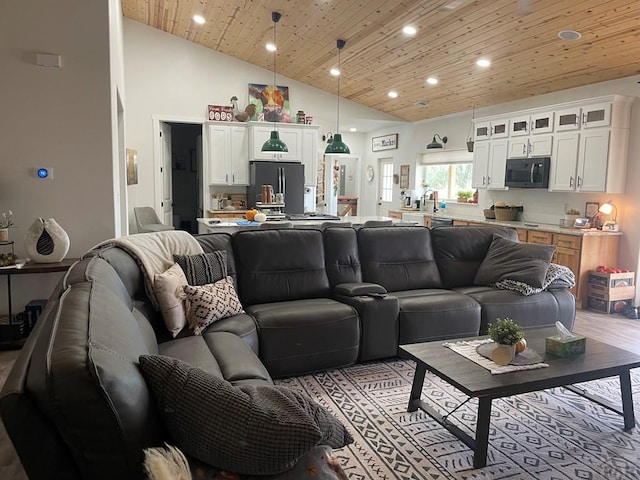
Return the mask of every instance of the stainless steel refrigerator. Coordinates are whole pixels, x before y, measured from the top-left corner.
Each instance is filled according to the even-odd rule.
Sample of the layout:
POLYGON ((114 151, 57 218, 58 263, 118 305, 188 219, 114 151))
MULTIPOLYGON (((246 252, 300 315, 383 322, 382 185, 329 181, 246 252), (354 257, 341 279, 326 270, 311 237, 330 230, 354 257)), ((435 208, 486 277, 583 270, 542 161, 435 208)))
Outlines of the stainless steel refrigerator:
POLYGON ((247 203, 250 208, 254 208, 257 202, 261 202, 261 186, 267 184, 272 186, 274 194, 283 193, 285 206, 284 212, 288 214, 299 214, 304 213, 304 166, 299 162, 281 162, 259 161, 251 161, 250 166, 249 187, 247 187, 247 203))

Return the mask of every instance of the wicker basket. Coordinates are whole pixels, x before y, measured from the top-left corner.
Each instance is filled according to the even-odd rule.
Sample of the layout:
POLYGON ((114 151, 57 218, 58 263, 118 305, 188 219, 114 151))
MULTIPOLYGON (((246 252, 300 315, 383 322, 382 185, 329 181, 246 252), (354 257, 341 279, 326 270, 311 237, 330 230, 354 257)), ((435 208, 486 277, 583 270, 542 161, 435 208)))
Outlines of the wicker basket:
POLYGON ((512 221, 516 220, 518 209, 517 207, 494 207, 494 212, 496 220, 507 221, 512 221))
POLYGON ((497 218, 495 216, 494 210, 490 209, 485 209, 483 210, 485 219, 493 219, 497 218))

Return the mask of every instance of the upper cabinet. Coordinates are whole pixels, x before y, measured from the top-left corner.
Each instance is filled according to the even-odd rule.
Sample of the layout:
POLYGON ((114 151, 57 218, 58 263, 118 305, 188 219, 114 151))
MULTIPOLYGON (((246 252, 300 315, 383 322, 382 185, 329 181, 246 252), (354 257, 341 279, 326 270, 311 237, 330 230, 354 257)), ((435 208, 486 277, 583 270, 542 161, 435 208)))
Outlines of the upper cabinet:
POLYGON ((246 126, 239 124, 231 124, 226 122, 212 123, 207 124, 208 160, 205 164, 204 170, 205 178, 209 178, 207 184, 228 185, 248 185, 248 138, 246 126))
POLYGON ((279 138, 287 145, 288 152, 261 152, 263 143, 270 138, 271 133, 274 129, 274 124, 270 123, 249 124, 250 134, 250 160, 262 160, 292 162, 301 162, 305 167, 305 183, 315 184, 315 180, 318 151, 318 139, 319 125, 288 124, 277 123, 275 127, 279 134, 279 138))
MULTIPOLYGON (((615 193, 624 192, 628 147, 630 117, 632 98, 614 95, 567 103, 513 113, 506 124, 508 128, 508 158, 521 158, 551 156, 549 186, 550 191, 600 192, 615 193)), ((487 148, 482 148, 474 158, 473 186, 479 188, 500 188, 496 161, 491 168, 493 156, 491 145, 494 140, 492 125, 505 123, 503 119, 497 116, 477 119, 475 123, 475 139, 489 140, 487 148)), ((504 148, 500 143, 496 150, 504 148)), ((481 142, 474 145, 477 150, 481 142)))
POLYGON ((474 140, 479 141, 497 138, 505 138, 509 136, 509 121, 505 119, 498 119, 491 122, 480 122, 475 124, 474 133, 474 140))

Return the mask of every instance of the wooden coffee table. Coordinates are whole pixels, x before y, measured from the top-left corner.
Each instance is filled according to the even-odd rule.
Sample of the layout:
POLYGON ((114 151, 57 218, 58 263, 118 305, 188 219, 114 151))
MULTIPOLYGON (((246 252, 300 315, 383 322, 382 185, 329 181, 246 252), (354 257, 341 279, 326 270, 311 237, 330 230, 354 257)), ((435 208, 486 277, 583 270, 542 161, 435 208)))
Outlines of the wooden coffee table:
MULTIPOLYGON (((635 426, 630 375, 630 369, 640 367, 639 355, 587 338, 585 354, 564 358, 545 353, 545 337, 556 334, 555 328, 526 330, 527 345, 542 355, 550 367, 493 375, 486 369, 448 348, 442 346, 443 341, 430 342, 400 346, 400 352, 417 362, 408 408, 409 413, 420 408, 474 451, 474 468, 480 468, 486 466, 492 400, 499 398, 558 387, 563 387, 622 415, 624 419, 624 431, 629 430, 635 426), (425 374, 428 370, 470 397, 478 397, 478 406, 475 439, 455 425, 420 398, 425 374), (619 375, 622 407, 605 399, 591 394, 573 384, 599 379, 619 375)), ((474 340, 481 337, 473 337, 448 341, 474 340)))

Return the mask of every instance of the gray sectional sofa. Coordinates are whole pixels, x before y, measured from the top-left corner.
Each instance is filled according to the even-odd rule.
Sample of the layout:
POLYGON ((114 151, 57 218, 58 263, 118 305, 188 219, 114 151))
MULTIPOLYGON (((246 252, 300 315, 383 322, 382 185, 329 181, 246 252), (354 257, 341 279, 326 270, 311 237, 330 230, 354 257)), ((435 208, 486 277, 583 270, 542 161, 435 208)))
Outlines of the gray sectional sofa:
POLYGON ((70 270, 52 296, 17 361, 0 396, 1 416, 30 479, 61 478, 108 479, 142 478, 142 449, 170 442, 153 398, 138 367, 139 355, 158 354, 178 358, 237 385, 270 385, 273 379, 395 356, 401 344, 482 334, 496 317, 509 316, 527 328, 552 325, 559 320, 571 329, 575 314, 574 297, 561 285, 530 296, 474 284, 475 275, 495 235, 517 241, 516 230, 499 227, 384 227, 380 228, 308 230, 289 229, 201 235, 196 237, 205 252, 226 250, 228 273, 233 277, 245 313, 212 323, 200 337, 185 331, 173 339, 145 293, 143 275, 134 258, 116 246, 90 252, 70 270))

